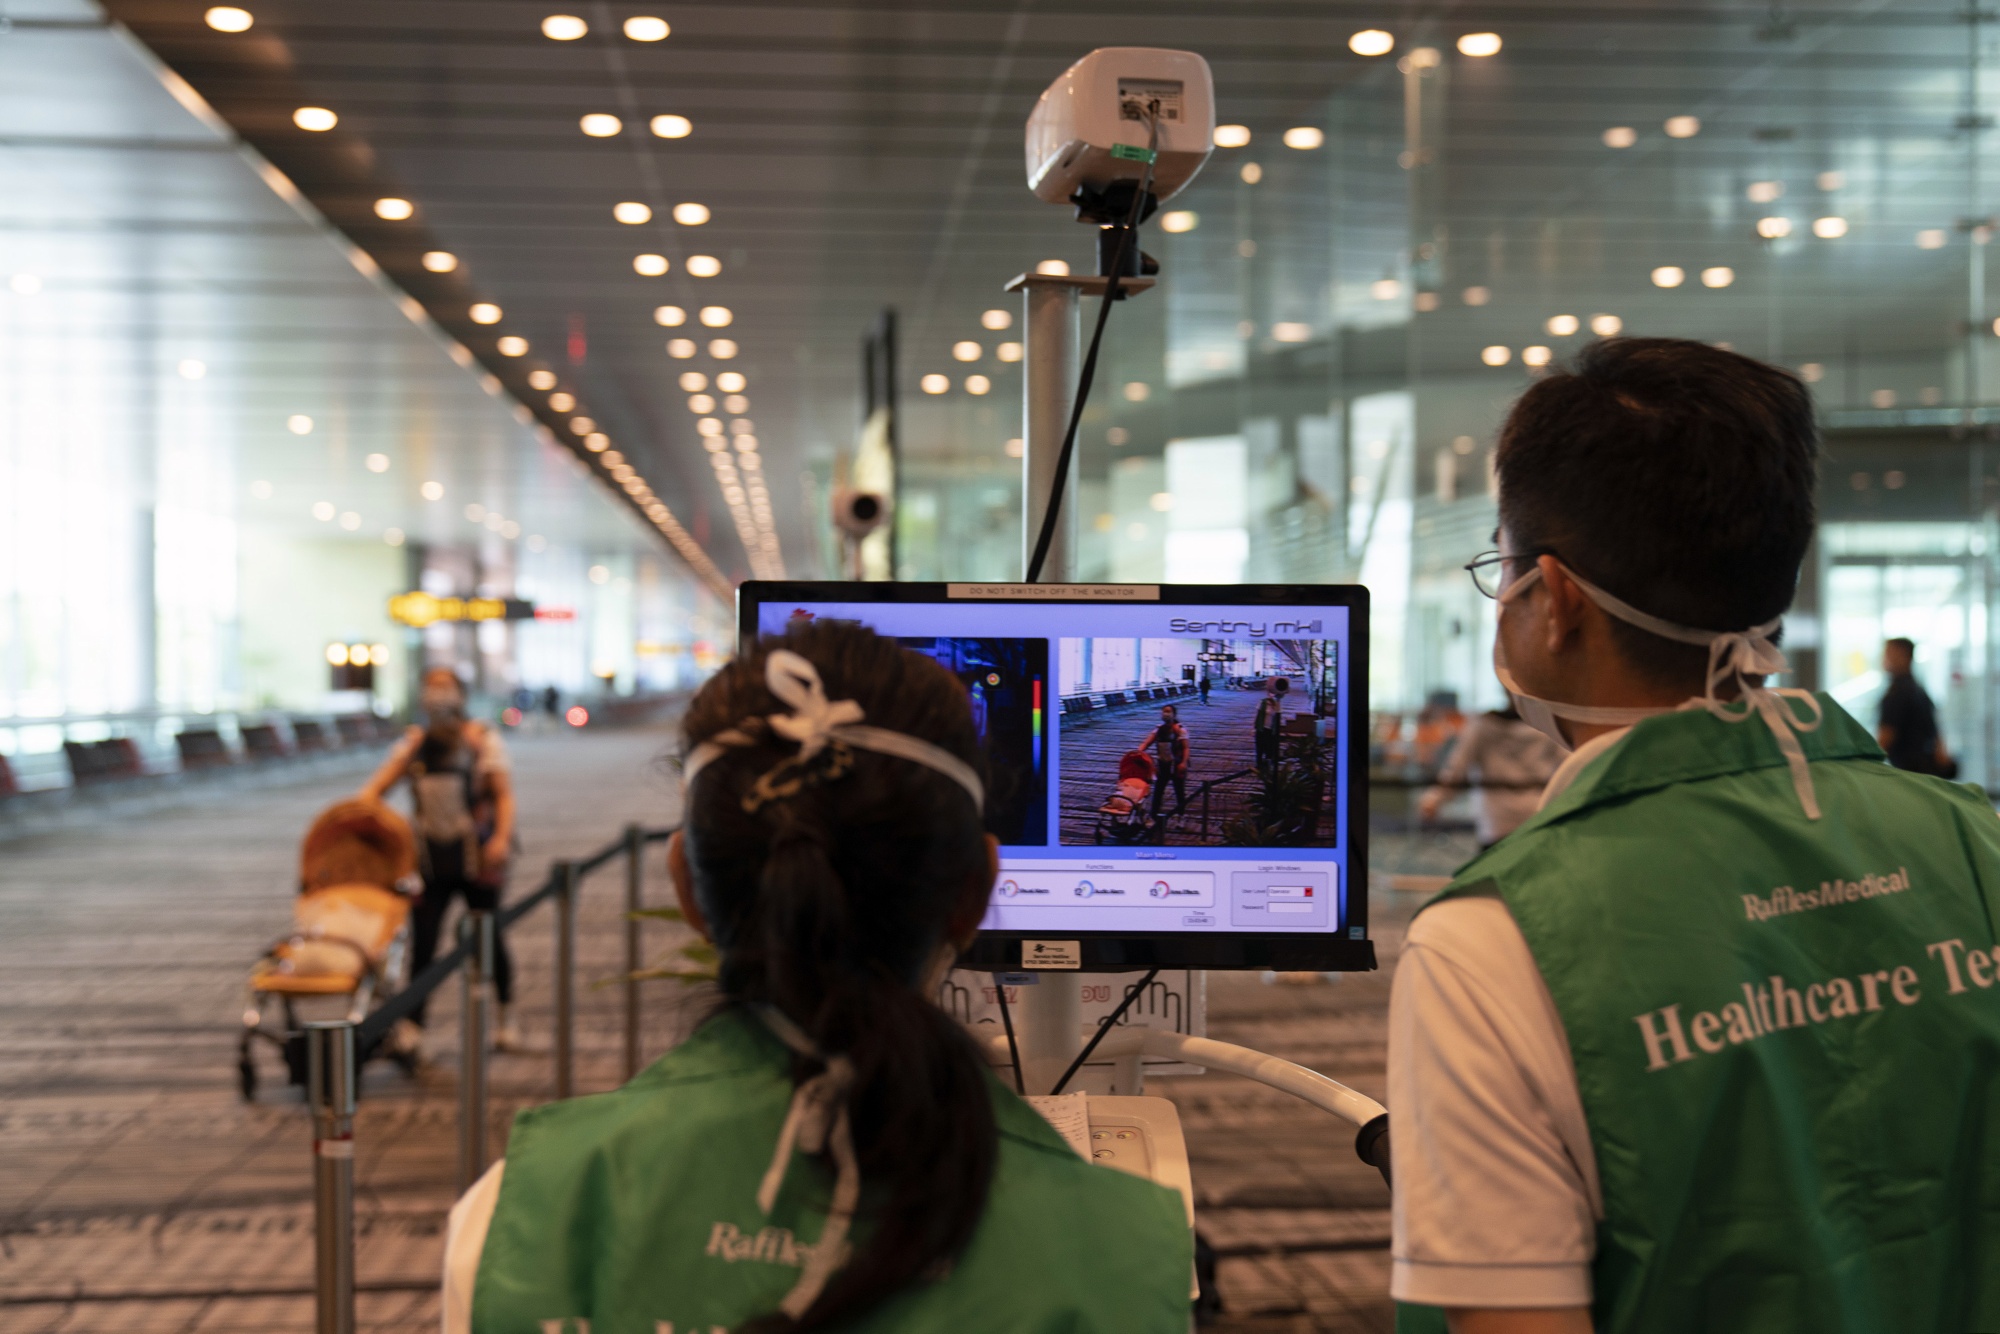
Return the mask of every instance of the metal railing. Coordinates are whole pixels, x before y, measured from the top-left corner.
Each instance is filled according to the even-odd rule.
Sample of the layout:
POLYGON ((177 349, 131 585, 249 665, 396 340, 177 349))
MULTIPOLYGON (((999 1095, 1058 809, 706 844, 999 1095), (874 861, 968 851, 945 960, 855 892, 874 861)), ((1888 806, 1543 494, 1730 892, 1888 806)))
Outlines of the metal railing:
POLYGON ((631 824, 618 839, 584 859, 556 861, 544 883, 526 898, 496 913, 470 912, 461 921, 456 947, 437 959, 390 1000, 358 1022, 346 1019, 305 1024, 308 1068, 308 1102, 313 1114, 316 1334, 355 1334, 354 1121, 358 1107, 360 1064, 455 971, 461 978, 461 1064, 458 1109, 458 1188, 462 1194, 489 1166, 487 1064, 489 986, 499 936, 545 901, 554 904, 555 966, 553 1069, 556 1098, 568 1098, 574 1093, 575 911, 583 878, 621 855, 626 858, 622 1075, 631 1079, 639 1065, 641 1008, 638 988, 644 847, 672 836, 673 828, 650 830, 631 824))

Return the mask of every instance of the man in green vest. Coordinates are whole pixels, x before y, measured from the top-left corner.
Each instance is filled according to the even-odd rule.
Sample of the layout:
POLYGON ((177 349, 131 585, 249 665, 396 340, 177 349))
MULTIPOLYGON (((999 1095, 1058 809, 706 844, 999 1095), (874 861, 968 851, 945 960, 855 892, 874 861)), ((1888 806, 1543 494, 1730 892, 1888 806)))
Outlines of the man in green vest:
POLYGON ((2000 821, 1978 791, 1891 769, 1866 730, 1829 698, 1769 684, 1786 667, 1775 641, 1815 524, 1816 434, 1808 393, 1789 373, 1696 342, 1637 338, 1600 343, 1523 395, 1498 440, 1499 551, 1469 567, 1499 606, 1495 666, 1523 715, 1572 750, 1531 821, 1470 864, 1412 923, 1395 976, 1388 1048, 1395 1193, 1393 1289, 1401 1327, 1469 1334, 2000 1330, 2000 821))

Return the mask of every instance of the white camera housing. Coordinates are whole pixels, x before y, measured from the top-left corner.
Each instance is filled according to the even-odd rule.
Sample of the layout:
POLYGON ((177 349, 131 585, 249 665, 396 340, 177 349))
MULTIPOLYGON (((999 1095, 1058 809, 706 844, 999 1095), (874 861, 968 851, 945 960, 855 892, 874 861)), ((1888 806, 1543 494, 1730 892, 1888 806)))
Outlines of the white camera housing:
POLYGON ((1095 50, 1071 66, 1040 97, 1026 124, 1025 145, 1028 185, 1039 198, 1051 204, 1071 203, 1079 188, 1101 193, 1115 181, 1143 179, 1146 167, 1143 152, 1116 156, 1114 149, 1145 150, 1151 129, 1143 110, 1150 101, 1159 104, 1158 153, 1151 193, 1162 201, 1176 194, 1196 176, 1212 150, 1215 114, 1212 77, 1205 59, 1192 52, 1158 48, 1114 47, 1095 50))
POLYGON ((889 519, 890 505, 886 496, 879 492, 844 488, 835 489, 832 498, 832 519, 837 528, 853 539, 864 538, 881 527, 889 519))

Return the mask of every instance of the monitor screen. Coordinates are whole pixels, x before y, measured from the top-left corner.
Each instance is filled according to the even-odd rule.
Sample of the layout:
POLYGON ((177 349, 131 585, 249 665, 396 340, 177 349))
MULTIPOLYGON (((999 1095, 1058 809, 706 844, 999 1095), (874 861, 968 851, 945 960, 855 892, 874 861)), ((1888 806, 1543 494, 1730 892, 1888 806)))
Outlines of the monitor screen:
POLYGON ((1150 967, 1361 969, 1375 966, 1366 928, 1366 590, 1351 586, 1015 585, 749 582, 740 592, 743 633, 776 635, 803 618, 857 621, 939 662, 965 684, 990 762, 987 825, 1001 843, 1001 873, 967 967, 1111 970, 1150 967))

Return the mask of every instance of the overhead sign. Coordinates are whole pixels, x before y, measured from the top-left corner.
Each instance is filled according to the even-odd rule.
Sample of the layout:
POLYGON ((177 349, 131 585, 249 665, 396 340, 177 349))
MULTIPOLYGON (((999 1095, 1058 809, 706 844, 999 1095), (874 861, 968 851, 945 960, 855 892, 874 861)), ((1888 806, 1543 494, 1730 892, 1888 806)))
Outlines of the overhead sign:
POLYGON ((535 604, 523 599, 480 597, 468 598, 442 597, 421 591, 413 591, 390 598, 389 614, 396 622, 416 629, 442 622, 479 622, 495 620, 527 620, 536 618, 535 604))

